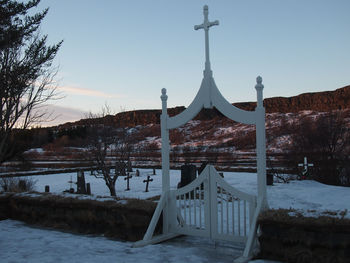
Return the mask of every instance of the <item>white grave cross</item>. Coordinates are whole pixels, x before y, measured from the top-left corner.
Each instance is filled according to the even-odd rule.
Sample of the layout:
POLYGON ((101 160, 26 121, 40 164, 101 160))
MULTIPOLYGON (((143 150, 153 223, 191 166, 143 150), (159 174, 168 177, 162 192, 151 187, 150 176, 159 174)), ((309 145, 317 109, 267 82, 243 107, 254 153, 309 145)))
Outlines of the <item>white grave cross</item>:
POLYGON ((219 21, 217 20, 216 20, 213 22, 209 22, 208 17, 208 6, 206 5, 203 7, 204 21, 201 25, 195 25, 194 28, 196 30, 200 29, 204 29, 205 33, 205 52, 206 56, 205 67, 205 72, 209 73, 211 71, 210 67, 209 52, 209 34, 208 32, 210 27, 215 25, 219 25, 219 21))
POLYGON ((312 167, 315 166, 311 163, 308 163, 307 161, 307 157, 304 157, 304 163, 302 163, 298 164, 299 167, 303 167, 304 168, 302 172, 304 176, 307 172, 308 170, 308 167, 312 167))

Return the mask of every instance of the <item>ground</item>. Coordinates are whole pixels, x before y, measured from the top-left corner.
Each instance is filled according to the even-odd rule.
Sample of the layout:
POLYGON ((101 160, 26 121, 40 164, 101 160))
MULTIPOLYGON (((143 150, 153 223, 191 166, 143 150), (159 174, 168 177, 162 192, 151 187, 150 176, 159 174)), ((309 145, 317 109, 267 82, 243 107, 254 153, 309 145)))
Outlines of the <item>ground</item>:
MULTIPOLYGON (((76 235, 52 230, 36 228, 17 221, 9 220, 0 221, 0 262, 100 262, 166 262, 231 262, 242 253, 242 246, 238 244, 217 244, 209 240, 188 237, 177 239, 160 244, 148 246, 143 248, 131 248, 131 243, 112 240, 99 236, 76 235)), ((341 211, 350 211, 350 188, 325 185, 311 180, 293 181, 287 184, 277 183, 267 187, 268 203, 271 208, 294 208, 309 216, 317 216, 328 211, 336 211, 335 216, 339 216, 341 211)), ((145 193, 145 184, 142 182, 152 170, 141 169, 141 177, 133 177, 130 182, 131 191, 125 191, 126 183, 121 177, 117 182, 117 195, 121 197, 136 197, 142 199, 161 194, 161 176, 160 170, 156 171, 157 175, 151 177, 155 180, 150 183, 149 192, 145 193)), ((35 176, 37 190, 44 191, 44 186, 49 184, 52 192, 60 193, 71 186, 68 182, 71 178, 76 181, 76 174, 66 174, 35 176)), ((256 194, 256 175, 247 173, 224 173, 225 179, 229 184, 245 192, 256 194)), ((91 183, 92 192, 96 196, 90 197, 86 196, 82 198, 94 198, 98 195, 108 195, 108 190, 103 181, 90 176, 86 176, 86 181, 91 183)), ((171 187, 175 188, 180 179, 180 171, 171 171, 171 187)), ((255 263, 271 262, 272 261, 251 261, 255 263)), ((345 218, 350 218, 349 213, 345 213, 345 218)))
MULTIPOLYGON (((71 234, 53 230, 41 229, 26 225, 22 222, 11 220, 0 221, 0 262, 25 263, 44 262, 42 263, 78 262, 93 263, 91 262, 108 263, 112 262, 125 263, 131 262, 154 263, 178 262, 195 263, 215 262, 220 263, 233 262, 233 257, 238 257, 241 252, 241 247, 236 248, 220 247, 215 248, 214 244, 207 240, 201 240, 197 238, 191 239, 180 239, 141 248, 131 248, 131 243, 112 240, 103 237, 71 234)), ((267 263, 272 261, 255 260, 251 263, 267 263)))
MULTIPOLYGON (((289 183, 276 183, 272 186, 267 186, 267 195, 270 208, 283 208, 287 209, 292 208, 297 209, 306 214, 316 216, 330 210, 338 213, 347 209, 346 218, 350 218, 350 203, 345 201, 350 199, 350 187, 343 187, 326 185, 312 180, 306 180, 300 181, 296 180, 289 183)), ((156 170, 156 175, 152 176, 152 169, 140 169, 140 177, 133 176, 130 180, 130 191, 125 191, 126 187, 126 182, 123 177, 119 177, 116 184, 117 192, 117 196, 129 198, 131 197, 143 199, 161 194, 161 170, 156 170), (147 175, 151 175, 152 181, 149 186, 149 192, 145 192, 145 183, 142 181, 147 178, 147 175)), ((54 193, 62 193, 63 190, 70 188, 69 180, 76 181, 76 173, 64 173, 62 174, 57 174, 41 176, 33 176, 32 178, 37 180, 36 186, 36 190, 43 192, 46 185, 50 185, 50 191, 54 193)), ((257 183, 256 174, 243 172, 239 173, 229 172, 224 172, 224 179, 232 186, 244 192, 257 195, 257 183)), ((90 183, 93 197, 100 196, 109 196, 109 191, 102 179, 98 179, 85 172, 85 177, 86 183, 90 183)), ((180 179, 180 170, 170 170, 170 184, 172 189, 175 189, 180 179)), ((71 185, 76 189, 76 184, 71 185)), ((87 196, 83 198, 92 198, 87 196)))

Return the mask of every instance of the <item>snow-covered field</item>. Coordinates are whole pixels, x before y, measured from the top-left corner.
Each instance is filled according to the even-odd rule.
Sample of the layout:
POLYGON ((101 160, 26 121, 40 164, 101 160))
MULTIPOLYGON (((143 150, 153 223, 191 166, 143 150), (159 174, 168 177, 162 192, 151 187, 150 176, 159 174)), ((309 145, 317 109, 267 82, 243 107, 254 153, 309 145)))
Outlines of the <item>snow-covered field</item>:
MULTIPOLYGON (((350 203, 344 200, 350 200, 350 188, 346 187, 332 186, 319 183, 315 181, 308 180, 300 181, 296 180, 286 184, 280 183, 276 183, 272 186, 267 186, 268 201, 270 208, 283 208, 288 209, 290 208, 299 209, 310 215, 313 213, 317 215, 328 210, 339 212, 346 209, 349 211, 345 216, 350 219, 350 203)), ((156 170, 156 175, 152 175, 152 169, 140 169, 140 177, 133 176, 130 180, 130 191, 125 191, 126 187, 126 181, 123 177, 119 177, 116 183, 117 195, 119 197, 144 199, 161 194, 161 170, 156 170), (142 182, 147 178, 149 174, 153 180, 149 185, 149 192, 145 192, 145 183, 142 182)), ((44 191, 46 185, 50 185, 50 192, 59 193, 70 188, 70 180, 76 181, 76 173, 67 173, 63 174, 58 174, 39 176, 32 176, 33 180, 37 180, 36 186, 36 190, 40 192, 44 191)), ((257 195, 257 183, 256 174, 243 172, 242 173, 228 172, 224 172, 224 178, 230 185, 250 194, 257 195)), ((94 196, 109 196, 109 190, 102 179, 98 179, 85 172, 85 182, 91 184, 91 191, 94 196)), ((180 180, 180 170, 170 170, 170 184, 172 189, 176 189, 177 185, 180 180)), ((71 185, 76 189, 76 184, 71 185)))
MULTIPOLYGON (((41 229, 28 226, 21 222, 10 220, 0 221, 0 262, 136 262, 231 262, 242 253, 242 247, 222 246, 217 246, 212 241, 200 238, 186 237, 143 248, 131 248, 131 243, 112 240, 99 236, 76 235, 50 230, 41 229)), ((350 211, 350 188, 325 185, 314 181, 292 181, 287 184, 277 183, 267 187, 268 200, 270 208, 291 208, 298 209, 307 215, 317 216, 327 211, 350 211)), ((150 184, 148 193, 144 193, 145 187, 143 181, 153 170, 140 169, 141 176, 130 178, 130 191, 126 191, 126 182, 123 177, 117 179, 117 196, 122 197, 134 197, 143 199, 161 194, 161 171, 157 170, 155 175, 150 176, 154 180, 150 184)), ((67 181, 76 180, 76 174, 67 173, 54 175, 36 176, 32 178, 37 180, 36 187, 38 191, 44 191, 45 185, 50 185, 51 192, 60 193, 71 186, 67 181)), ((228 172, 223 174, 227 182, 238 189, 253 194, 257 193, 256 174, 246 173, 232 173, 228 172)), ((86 174, 86 182, 90 182, 93 195, 109 195, 109 192, 102 179, 98 179, 86 174)), ((180 180, 180 171, 171 171, 170 180, 171 188, 175 188, 180 180)), ((256 260, 250 262, 259 263, 270 261, 256 260)), ((349 213, 344 216, 350 218, 349 213)))
MULTIPOLYGON (((131 248, 131 242, 121 242, 97 236, 78 235, 52 230, 41 229, 28 226, 21 222, 10 220, 0 221, 0 262, 23 263, 69 263, 91 263, 95 262, 102 263, 109 263, 113 262, 120 263, 161 263, 172 262, 180 263, 184 262, 189 263, 220 262, 225 263, 231 262, 242 253, 241 249, 237 249, 217 247, 209 241, 196 238, 182 238, 160 244, 147 246, 142 248, 131 248)), ((255 260, 250 263, 272 263, 272 261, 262 260, 255 260)))

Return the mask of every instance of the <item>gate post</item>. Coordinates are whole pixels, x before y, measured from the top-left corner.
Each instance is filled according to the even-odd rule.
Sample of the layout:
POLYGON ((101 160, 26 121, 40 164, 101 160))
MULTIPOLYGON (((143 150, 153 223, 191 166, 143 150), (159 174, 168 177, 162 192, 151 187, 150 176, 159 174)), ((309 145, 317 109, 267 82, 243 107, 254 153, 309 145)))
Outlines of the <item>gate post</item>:
POLYGON ((256 80, 257 84, 255 86, 257 93, 257 106, 255 110, 257 115, 256 118, 256 141, 257 163, 257 170, 258 200, 258 204, 260 199, 262 199, 263 209, 267 207, 266 178, 266 153, 265 130, 265 109, 263 105, 263 90, 264 86, 262 83, 262 79, 259 75, 256 80))
MULTIPOLYGON (((166 94, 166 90, 164 87, 161 91, 162 95, 161 96, 162 103, 161 126, 162 150, 161 148, 162 168, 162 193, 163 195, 170 190, 169 166, 169 130, 167 127, 168 114, 167 113, 167 100, 168 96, 166 94)), ((163 234, 168 233, 169 229, 169 211, 168 200, 166 200, 165 205, 163 212, 163 234)))

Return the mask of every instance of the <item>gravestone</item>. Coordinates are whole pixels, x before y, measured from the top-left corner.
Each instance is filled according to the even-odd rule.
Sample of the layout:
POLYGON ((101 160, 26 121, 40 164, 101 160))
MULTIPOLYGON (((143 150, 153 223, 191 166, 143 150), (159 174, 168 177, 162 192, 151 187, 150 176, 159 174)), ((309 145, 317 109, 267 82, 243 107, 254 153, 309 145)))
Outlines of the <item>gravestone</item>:
POLYGON ((273 179, 274 177, 272 173, 267 173, 266 176, 266 185, 273 185, 273 179))
POLYGON ((75 193, 80 194, 86 194, 85 181, 85 179, 84 172, 81 170, 77 172, 77 192, 75 193))
POLYGON ((178 184, 177 188, 180 188, 185 186, 190 183, 194 180, 196 179, 196 166, 194 165, 185 165, 181 166, 181 180, 178 184))
POLYGON ((87 183, 86 186, 86 194, 91 195, 91 188, 90 183, 87 183))
POLYGON ((129 179, 130 179, 133 177, 128 173, 127 172, 127 176, 123 179, 127 181, 127 187, 125 191, 129 191, 130 190, 129 183, 129 179))
POLYGON ((135 175, 137 177, 141 176, 140 175, 140 173, 138 169, 137 168, 135 175))
POLYGON ((154 167, 153 170, 153 175, 156 175, 156 171, 154 167))
POLYGON ((50 188, 49 185, 46 185, 45 188, 45 192, 48 193, 50 192, 50 188))
POLYGON ((145 192, 148 192, 149 182, 152 182, 154 180, 149 178, 151 177, 148 175, 146 180, 143 180, 144 183, 146 183, 146 187, 145 192))

